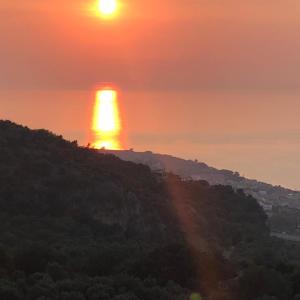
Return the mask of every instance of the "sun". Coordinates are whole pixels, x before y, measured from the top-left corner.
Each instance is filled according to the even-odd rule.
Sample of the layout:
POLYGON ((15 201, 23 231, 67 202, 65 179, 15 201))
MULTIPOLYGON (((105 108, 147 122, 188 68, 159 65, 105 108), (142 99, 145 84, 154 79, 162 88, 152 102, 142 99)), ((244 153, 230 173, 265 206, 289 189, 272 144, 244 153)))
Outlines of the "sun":
POLYGON ((117 0, 99 0, 98 7, 98 9, 101 15, 104 16, 108 17, 114 15, 116 13, 117 9, 117 0))

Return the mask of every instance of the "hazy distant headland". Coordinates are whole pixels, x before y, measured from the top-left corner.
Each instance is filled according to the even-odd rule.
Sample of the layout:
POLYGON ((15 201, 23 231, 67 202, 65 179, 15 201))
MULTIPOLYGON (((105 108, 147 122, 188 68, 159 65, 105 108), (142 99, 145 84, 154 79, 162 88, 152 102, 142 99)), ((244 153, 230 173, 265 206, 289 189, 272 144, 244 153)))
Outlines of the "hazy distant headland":
MULTIPOLYGON (((300 149, 299 137, 300 125, 298 114, 300 108, 299 93, 262 91, 220 90, 176 90, 176 91, 120 89, 120 105, 122 121, 124 125, 124 134, 128 136, 128 142, 124 148, 133 148, 139 151, 145 151, 150 150, 156 153, 164 153, 187 159, 198 159, 210 165, 221 169, 238 170, 243 176, 278 185, 286 186, 292 189, 300 189, 299 173, 300 159, 299 155, 300 149), (153 122, 154 117, 159 122, 153 122)), ((75 90, 0 90, 0 110, 3 117, 11 119, 34 128, 45 128, 62 135, 69 139, 77 140, 80 145, 86 145, 94 141, 88 136, 93 115, 93 107, 95 100, 95 90, 87 88, 75 90), (51 116, 55 116, 55 121, 51 116)))
POLYGON ((219 170, 197 160, 186 160, 168 155, 156 154, 150 151, 146 152, 135 152, 131 150, 124 151, 102 150, 103 153, 111 153, 125 160, 131 161, 148 165, 153 171, 160 172, 171 172, 180 176, 185 180, 205 180, 212 185, 219 185, 231 186, 236 190, 242 189, 245 193, 250 195, 257 199, 259 203, 265 210, 269 217, 272 231, 279 234, 283 237, 289 238, 288 234, 300 236, 300 192, 289 189, 279 186, 275 186, 255 180, 242 177, 238 172, 227 170, 219 170))

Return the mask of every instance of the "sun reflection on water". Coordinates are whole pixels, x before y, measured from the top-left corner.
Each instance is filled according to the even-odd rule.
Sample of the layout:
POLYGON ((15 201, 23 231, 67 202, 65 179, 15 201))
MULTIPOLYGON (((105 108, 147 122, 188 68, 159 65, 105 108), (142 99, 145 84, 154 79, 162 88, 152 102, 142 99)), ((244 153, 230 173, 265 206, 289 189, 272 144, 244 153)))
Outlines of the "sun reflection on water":
POLYGON ((100 149, 121 150, 122 148, 120 140, 121 129, 121 122, 118 101, 118 96, 116 90, 110 89, 105 88, 96 92, 96 96, 95 100, 92 125, 93 141, 91 145, 93 148, 100 149))

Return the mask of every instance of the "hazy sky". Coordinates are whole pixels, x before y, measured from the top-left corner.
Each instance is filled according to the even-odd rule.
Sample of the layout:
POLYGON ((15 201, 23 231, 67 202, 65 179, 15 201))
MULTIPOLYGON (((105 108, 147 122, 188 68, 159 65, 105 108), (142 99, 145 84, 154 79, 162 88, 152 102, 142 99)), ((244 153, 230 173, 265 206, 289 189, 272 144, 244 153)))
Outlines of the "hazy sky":
POLYGON ((300 2, 296 0, 257 0, 251 1, 229 0, 153 0, 122 0, 124 5, 119 17, 112 21, 104 21, 90 14, 87 7, 95 1, 45 0, 1 0, 0 6, 1 62, 1 79, 0 83, 2 87, 44 89, 88 89, 96 83, 106 81, 114 82, 124 89, 208 89, 269 89, 273 90, 298 89, 300 81, 300 41, 299 37, 300 23, 300 2))
POLYGON ((115 20, 103 21, 88 10, 94 1, 64 0, 0 0, 0 118, 9 119, 26 124, 35 128, 45 127, 71 138, 87 144, 94 90, 96 86, 108 81, 119 88, 123 122, 125 126, 128 146, 140 150, 152 150, 201 160, 217 167, 237 170, 247 176, 300 189, 300 124, 299 120, 300 102, 300 2, 296 0, 255 0, 251 1, 231 0, 146 0, 123 0, 119 16, 115 20))

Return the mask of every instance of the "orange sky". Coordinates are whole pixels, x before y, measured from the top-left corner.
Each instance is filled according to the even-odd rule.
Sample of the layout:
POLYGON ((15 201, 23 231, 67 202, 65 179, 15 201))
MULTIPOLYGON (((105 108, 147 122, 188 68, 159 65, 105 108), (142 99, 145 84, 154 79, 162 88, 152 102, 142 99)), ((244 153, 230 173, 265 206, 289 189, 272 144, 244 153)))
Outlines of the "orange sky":
POLYGON ((2 0, 0 4, 1 17, 0 22, 1 48, 0 47, 1 67, 5 72, 0 75, 0 87, 43 89, 90 89, 93 85, 103 81, 113 82, 125 89, 197 89, 202 88, 225 89, 296 89, 299 85, 300 71, 299 64, 300 42, 299 38, 300 22, 299 16, 300 3, 295 0, 257 1, 248 2, 237 0, 229 0, 225 2, 220 0, 167 0, 163 1, 123 0, 123 10, 118 18, 108 22, 90 14, 86 8, 95 1, 83 0, 46 0, 42 1, 30 0, 23 2, 16 0, 2 0))
POLYGON ((95 89, 99 85, 107 82, 119 87, 122 112, 128 138, 128 145, 138 150, 152 150, 202 160, 217 167, 237 170, 247 176, 300 189, 300 125, 298 120, 300 75, 300 42, 299 38, 300 22, 300 2, 295 0, 258 1, 222 0, 167 0, 163 1, 123 0, 119 17, 114 20, 106 21, 91 15, 87 8, 94 1, 68 0, 29 0, 20 2, 16 0, 2 0, 0 4, 0 118, 8 118, 36 128, 45 127, 87 144, 95 89))

